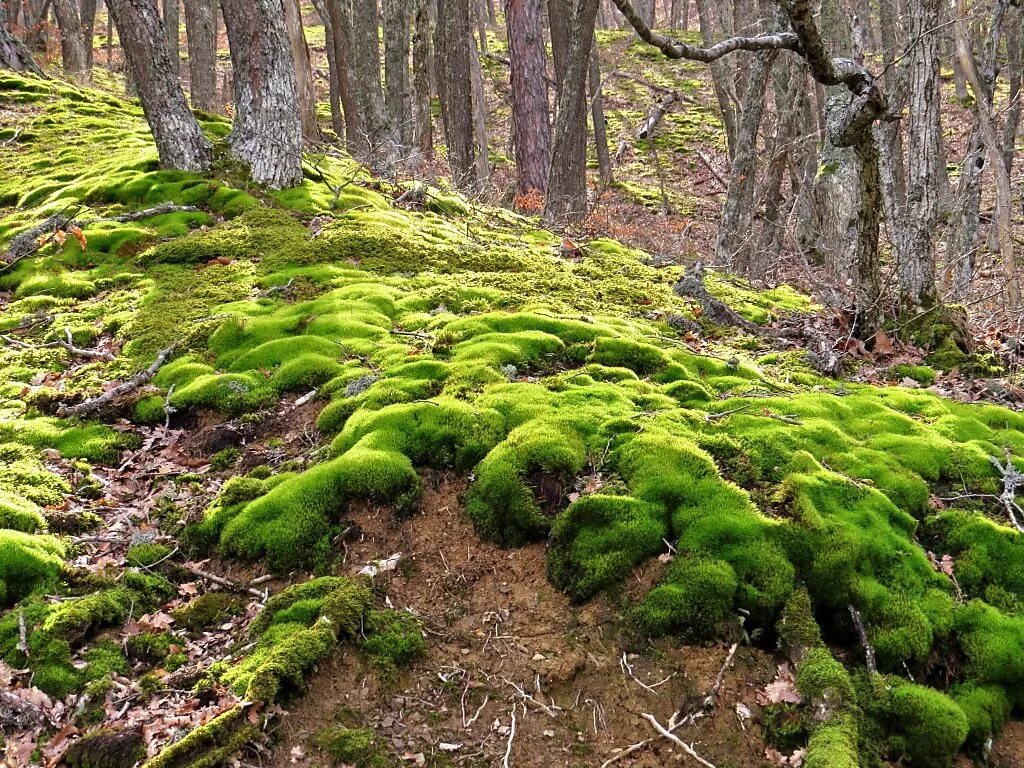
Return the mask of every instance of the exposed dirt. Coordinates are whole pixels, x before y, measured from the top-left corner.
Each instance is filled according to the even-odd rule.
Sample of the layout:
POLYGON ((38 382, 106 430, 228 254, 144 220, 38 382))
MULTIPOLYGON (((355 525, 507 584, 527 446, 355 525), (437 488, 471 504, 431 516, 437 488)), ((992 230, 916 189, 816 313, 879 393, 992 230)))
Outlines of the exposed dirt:
MULTIPOLYGON (((500 765, 507 749, 513 711, 516 719, 510 766, 598 766, 621 749, 656 734, 641 713, 651 713, 664 725, 678 708, 691 706, 711 690, 729 651, 725 645, 675 647, 666 643, 644 646, 641 654, 627 656, 634 674, 649 690, 628 676, 621 663, 625 638, 618 636, 615 605, 605 597, 577 608, 546 582, 543 543, 507 551, 479 539, 460 508, 465 483, 448 475, 427 476, 421 511, 407 520, 395 520, 388 509, 364 505, 349 510, 362 535, 346 544, 346 568, 353 573, 370 561, 402 553, 397 569, 377 577, 378 587, 396 608, 412 610, 423 619, 430 653, 390 684, 380 681, 354 650, 342 649, 311 678, 309 690, 282 720, 279 742, 266 766, 320 766, 325 759, 310 742, 317 730, 331 723, 369 727, 388 740, 394 753, 412 765, 500 765)), ((756 692, 775 676, 776 664, 769 654, 742 646, 725 676, 715 712, 678 732, 699 753, 718 765, 767 766, 757 717, 756 692), (740 702, 749 708, 753 718, 742 721, 735 708, 740 702)), ((638 766, 659 766, 685 760, 679 748, 661 739, 616 764, 638 766)))

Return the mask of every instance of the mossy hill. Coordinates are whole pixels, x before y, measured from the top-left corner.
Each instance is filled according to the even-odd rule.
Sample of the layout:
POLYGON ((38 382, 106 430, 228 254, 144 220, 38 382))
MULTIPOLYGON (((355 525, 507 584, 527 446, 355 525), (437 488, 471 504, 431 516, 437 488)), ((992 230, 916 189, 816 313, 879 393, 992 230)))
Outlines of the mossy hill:
MULTIPOLYGON (((472 477, 464 509, 482 535, 509 547, 547 539, 549 580, 578 602, 612 591, 672 545, 675 555, 647 594, 623 606, 623 627, 635 636, 715 637, 740 614, 749 638, 767 647, 801 647, 799 690, 826 715, 811 722, 805 766, 850 767, 901 754, 917 765, 948 766, 958 749, 978 749, 1024 701, 1024 541, 990 497, 1003 489, 993 458, 1024 467, 1024 416, 996 406, 958 404, 921 390, 860 386, 818 378, 797 352, 765 351, 757 338, 708 325, 673 289, 682 267, 648 267, 646 255, 606 239, 589 239, 573 254, 534 221, 430 187, 417 211, 395 207, 396 188, 369 177, 344 157, 310 156, 303 186, 274 194, 255 189, 226 161, 211 178, 160 170, 139 107, 98 92, 0 73, 0 108, 11 117, 0 130, 0 245, 60 211, 83 223, 83 239, 43 240, 37 253, 0 272, 0 331, 19 340, 0 349, 0 600, 0 658, 34 672, 33 683, 57 697, 98 685, 126 663, 122 649, 96 636, 174 595, 173 577, 150 570, 169 550, 136 550, 124 574, 85 577, 73 567, 74 547, 56 521, 65 498, 82 491, 48 468, 48 448, 81 469, 118 464, 120 451, 139 446, 131 430, 53 415, 148 366, 160 349, 178 345, 146 395, 117 413, 143 425, 203 412, 257 421, 289 394, 315 393, 326 447, 313 467, 289 472, 254 471, 227 482, 200 522, 178 532, 187 551, 263 563, 277 573, 303 568, 330 574, 344 509, 355 499, 388 503, 399 515, 415 510, 425 469, 453 470, 472 477), (113 360, 78 361, 55 342, 69 336, 78 347, 105 344, 118 352, 113 360), (192 207, 125 224, 112 219, 120 213, 166 202, 192 207), (877 656, 878 674, 866 673, 851 608, 862 618, 877 656), (699 349, 677 330, 686 319, 705 324, 699 349), (944 554, 952 557, 954 578, 937 565, 944 554), (28 654, 20 641, 21 622, 28 626, 28 654), (86 664, 70 661, 84 647, 86 664)), ((328 575, 274 596, 254 625, 246 660, 212 669, 204 684, 224 685, 248 701, 273 702, 340 642, 357 642, 384 672, 423 652, 413 618, 379 609, 369 588, 328 575)), ((241 704, 148 765, 215 765, 253 734, 241 704)), ((707 287, 756 324, 812 308, 806 299, 785 288, 762 293, 713 273, 707 287)), ((230 605, 204 605, 181 620, 212 623, 230 605)), ((171 641, 154 636, 139 652, 167 658, 171 641)), ((229 124, 204 117, 209 136, 223 140, 229 124)))

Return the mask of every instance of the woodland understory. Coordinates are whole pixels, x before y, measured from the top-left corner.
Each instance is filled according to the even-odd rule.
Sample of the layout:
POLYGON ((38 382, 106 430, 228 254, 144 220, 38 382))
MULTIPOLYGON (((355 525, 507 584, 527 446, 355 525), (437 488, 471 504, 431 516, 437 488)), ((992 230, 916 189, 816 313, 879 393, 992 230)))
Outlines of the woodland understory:
POLYGON ((85 768, 494 766, 926 767, 1024 765, 1024 392, 1018 255, 1024 234, 1019 147, 1022 8, 1013 2, 654 0, 320 0, 0 1, 0 748, 4 765, 85 768))

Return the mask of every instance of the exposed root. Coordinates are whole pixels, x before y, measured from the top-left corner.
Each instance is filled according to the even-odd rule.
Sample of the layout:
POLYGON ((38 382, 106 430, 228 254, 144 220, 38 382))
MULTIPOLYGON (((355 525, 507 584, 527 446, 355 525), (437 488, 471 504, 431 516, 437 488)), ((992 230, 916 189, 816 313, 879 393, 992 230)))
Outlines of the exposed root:
POLYGON ((677 745, 688 755, 697 762, 706 768, 716 768, 716 766, 702 757, 695 751, 691 745, 687 744, 683 741, 671 731, 662 726, 658 720, 652 715, 648 713, 641 714, 658 732, 663 737, 668 739, 677 745))

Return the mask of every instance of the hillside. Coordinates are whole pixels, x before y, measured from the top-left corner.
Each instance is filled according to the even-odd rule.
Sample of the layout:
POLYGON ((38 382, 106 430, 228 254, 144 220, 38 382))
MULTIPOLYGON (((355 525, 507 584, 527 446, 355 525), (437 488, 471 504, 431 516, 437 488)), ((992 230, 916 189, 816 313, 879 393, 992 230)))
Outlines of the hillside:
MULTIPOLYGON (((1024 415, 996 405, 958 403, 928 389, 935 372, 921 365, 890 374, 905 386, 874 386, 822 377, 809 362, 800 328, 816 324, 814 303, 786 286, 765 292, 709 270, 695 292, 696 273, 605 237, 565 242, 530 218, 467 201, 449 190, 377 180, 341 154, 307 155, 303 185, 280 193, 254 189, 223 154, 210 178, 160 169, 139 107, 101 92, 0 72, 0 244, 9 262, 0 272, 0 659, 0 723, 9 764, 169 768, 223 765, 665 765, 689 749, 716 766, 945 765, 986 754, 989 765, 1020 765, 1022 745, 1015 714, 1024 702, 1024 561, 1014 494, 1024 468, 1024 415), (683 741, 659 736, 648 715, 683 741)), ((223 140, 230 124, 207 116, 206 135, 223 140)))

